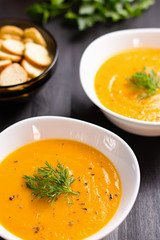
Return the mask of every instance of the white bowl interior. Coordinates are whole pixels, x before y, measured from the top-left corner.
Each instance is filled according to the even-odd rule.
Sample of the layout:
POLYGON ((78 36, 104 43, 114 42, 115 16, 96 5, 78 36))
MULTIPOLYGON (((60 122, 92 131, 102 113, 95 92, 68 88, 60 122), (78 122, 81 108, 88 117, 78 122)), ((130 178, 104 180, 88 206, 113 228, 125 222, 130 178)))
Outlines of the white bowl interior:
MULTIPOLYGON (((139 168, 136 157, 131 149, 123 140, 113 133, 102 128, 82 121, 67 118, 59 117, 37 117, 24 120, 15 124, 3 131, 0 135, 0 162, 10 153, 16 149, 28 143, 39 140, 55 138, 70 139, 82 142, 87 144, 97 149, 107 156, 113 163, 118 171, 121 179, 122 185, 122 197, 119 208, 114 216, 111 220, 105 227, 95 234, 86 240, 92 240, 99 239, 107 235, 119 225, 125 218, 131 209, 134 203, 139 189, 140 179, 140 175, 139 168)), ((0 236, 8 240, 18 240, 18 238, 9 233, 0 225, 0 236)))
POLYGON ((132 30, 127 30, 117 31, 112 33, 106 34, 93 41, 86 49, 83 54, 80 63, 80 78, 82 86, 85 92, 88 96, 103 112, 107 117, 117 125, 124 129, 128 131, 142 135, 160 135, 160 129, 156 128, 156 125, 160 125, 160 123, 156 123, 146 122, 128 118, 120 115, 111 111, 103 106, 99 100, 96 94, 94 86, 95 75, 102 64, 109 58, 119 52, 125 49, 139 47, 147 47, 160 48, 160 29, 134 29, 132 30), (127 123, 130 126, 126 126, 127 123), (139 129, 137 130, 138 125, 139 129))

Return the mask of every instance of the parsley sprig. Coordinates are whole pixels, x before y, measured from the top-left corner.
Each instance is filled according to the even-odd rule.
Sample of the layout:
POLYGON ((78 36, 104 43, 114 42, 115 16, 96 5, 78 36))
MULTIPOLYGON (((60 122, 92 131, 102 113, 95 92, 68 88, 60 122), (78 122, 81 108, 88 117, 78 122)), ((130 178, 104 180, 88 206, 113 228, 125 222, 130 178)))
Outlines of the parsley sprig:
POLYGON ((54 17, 60 16, 68 22, 66 23, 72 23, 77 26, 79 30, 84 30, 88 28, 93 26, 97 22, 107 23, 108 18, 115 22, 124 19, 141 15, 142 11, 147 9, 154 4, 154 0, 49 0, 41 3, 34 4, 27 9, 28 14, 35 19, 38 20, 44 24, 51 18, 56 18, 54 17))
POLYGON ((128 82, 128 84, 127 85, 134 90, 139 91, 139 93, 138 98, 142 100, 143 99, 151 96, 155 94, 156 94, 160 87, 160 76, 157 76, 155 72, 152 70, 148 70, 148 72, 146 66, 143 71, 137 72, 132 75, 131 78, 127 78, 128 82))
POLYGON ((70 176, 69 177, 69 172, 67 168, 65 168, 59 161, 57 164, 57 168, 52 167, 47 161, 45 162, 46 166, 45 167, 41 167, 36 170, 34 175, 32 176, 34 177, 25 175, 24 176, 23 178, 27 181, 26 182, 27 187, 33 190, 32 193, 34 196, 40 198, 38 199, 46 198, 49 203, 50 201, 52 205, 53 204, 60 194, 65 193, 65 197, 67 197, 69 193, 70 194, 78 195, 80 193, 76 192, 73 192, 73 191, 69 189, 71 184, 77 179, 74 179, 72 175, 70 176))

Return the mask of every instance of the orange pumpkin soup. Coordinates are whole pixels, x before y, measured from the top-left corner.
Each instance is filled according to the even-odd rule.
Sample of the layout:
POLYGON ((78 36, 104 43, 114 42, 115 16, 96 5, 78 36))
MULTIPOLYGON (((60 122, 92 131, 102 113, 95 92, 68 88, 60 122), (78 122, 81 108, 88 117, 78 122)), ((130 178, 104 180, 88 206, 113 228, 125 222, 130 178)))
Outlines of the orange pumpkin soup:
POLYGON ((0 190, 1 194, 0 203, 0 224, 5 227, 8 231, 25 240, 43 240, 41 239, 51 240, 55 239, 76 240, 87 238, 102 228, 108 223, 115 213, 119 205, 121 197, 121 182, 117 171, 109 159, 97 150, 89 146, 76 141, 59 139, 38 141, 24 146, 15 151, 5 158, 0 164, 0 190), (70 194, 66 198, 65 194, 60 194, 53 205, 44 198, 38 199, 32 195, 32 190, 28 188, 23 177, 25 175, 33 176, 37 168, 44 167, 46 161, 56 169, 57 161, 64 165, 68 169, 70 176, 74 176, 75 180, 69 188, 79 195, 70 194), (67 198, 71 199, 69 205, 67 198))
MULTIPOLYGON (((131 78, 132 75, 138 72, 143 72, 144 68, 148 68, 148 71, 154 71, 158 78, 160 75, 160 49, 148 48, 132 48, 119 53, 117 55, 113 56, 106 61, 100 68, 97 73, 95 79, 95 90, 98 97, 101 103, 107 108, 117 113, 130 118, 147 121, 160 121, 160 91, 159 86, 153 95, 144 98, 140 98, 140 91, 137 91, 136 88, 132 88, 128 83, 128 78, 131 78)), ((141 87, 142 94, 143 92, 141 87)))

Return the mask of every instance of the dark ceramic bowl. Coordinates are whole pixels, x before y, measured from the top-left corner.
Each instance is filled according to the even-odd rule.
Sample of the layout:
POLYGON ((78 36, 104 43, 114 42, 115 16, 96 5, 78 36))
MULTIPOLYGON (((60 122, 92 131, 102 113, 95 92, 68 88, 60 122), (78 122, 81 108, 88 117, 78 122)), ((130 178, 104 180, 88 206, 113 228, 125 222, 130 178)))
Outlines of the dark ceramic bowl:
POLYGON ((40 90, 43 85, 47 82, 53 73, 55 69, 58 56, 58 49, 56 41, 52 35, 46 30, 45 29, 25 20, 11 19, 1 19, 0 22, 0 27, 4 26, 5 25, 14 25, 23 29, 31 27, 35 27, 42 35, 46 41, 47 43, 47 48, 49 52, 52 61, 51 63, 42 74, 37 77, 33 78, 30 80, 26 82, 14 85, 4 86, 0 86, 0 103, 4 102, 19 101, 27 99, 34 94, 40 90))

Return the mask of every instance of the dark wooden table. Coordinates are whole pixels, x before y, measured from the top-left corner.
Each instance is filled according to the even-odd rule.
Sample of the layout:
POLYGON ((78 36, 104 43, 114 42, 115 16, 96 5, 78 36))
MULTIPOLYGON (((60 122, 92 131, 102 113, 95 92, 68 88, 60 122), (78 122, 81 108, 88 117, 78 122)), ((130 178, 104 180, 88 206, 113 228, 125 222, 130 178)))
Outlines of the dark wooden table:
MULTIPOLYGON (((157 0, 155 5, 153 6, 140 17, 127 20, 112 24, 100 25, 99 24, 83 33, 79 33, 72 29, 64 28, 61 24, 60 18, 45 24, 45 28, 49 30, 55 37, 58 43, 59 49, 59 58, 57 68, 55 73, 49 81, 39 93, 27 102, 10 106, 0 106, 0 132, 12 124, 23 119, 35 116, 49 115, 56 116, 64 116, 84 120, 101 126, 117 134, 127 142, 136 154, 141 170, 141 184, 139 193, 135 205, 126 219, 117 229, 103 240, 160 240, 160 137, 143 137, 130 134, 118 128, 108 121, 99 110, 88 98, 85 94, 81 86, 79 76, 79 64, 81 56, 84 50, 91 41, 104 34, 110 32, 123 29, 135 28, 160 27, 160 0, 157 0)), ((0 0, 0 18, 13 17, 25 19, 30 19, 25 13, 25 8, 35 2, 31 0, 25 1, 13 0, 0 0)))

